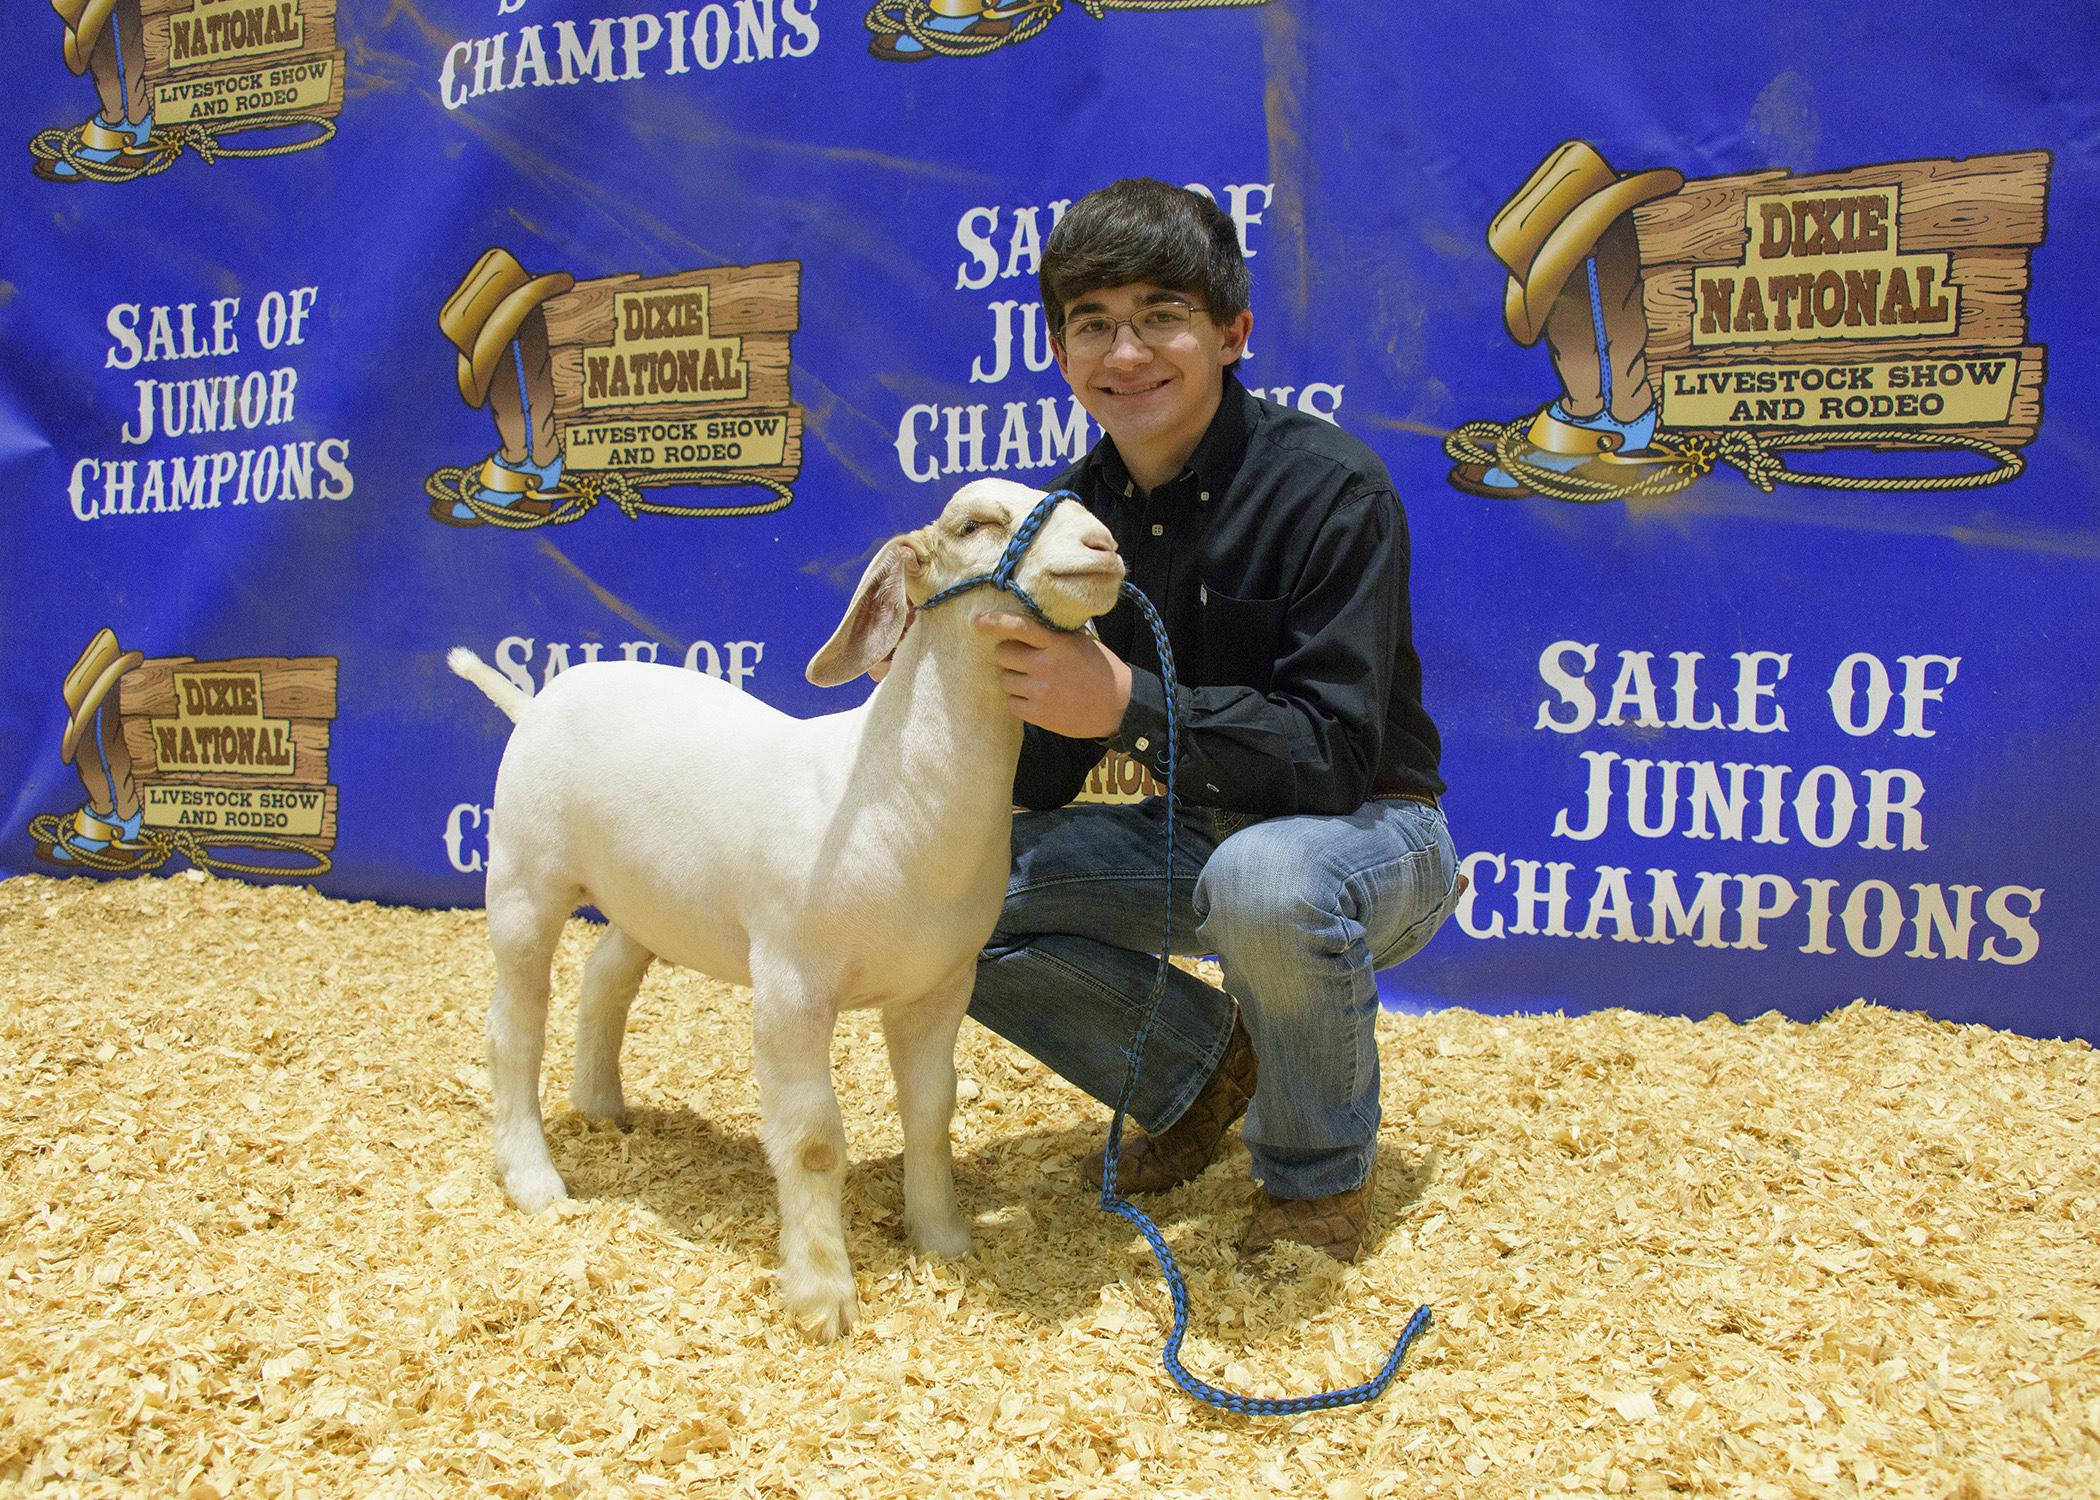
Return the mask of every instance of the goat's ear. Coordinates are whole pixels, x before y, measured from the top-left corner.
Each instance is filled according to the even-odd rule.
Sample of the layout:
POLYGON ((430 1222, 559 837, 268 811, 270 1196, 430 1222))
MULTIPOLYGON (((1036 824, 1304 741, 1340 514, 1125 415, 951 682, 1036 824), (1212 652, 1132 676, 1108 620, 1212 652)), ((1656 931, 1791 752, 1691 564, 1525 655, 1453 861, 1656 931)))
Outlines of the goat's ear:
POLYGON ((810 660, 804 673, 810 682, 821 687, 838 686, 855 679, 892 651, 904 633, 912 609, 907 594, 907 578, 922 571, 926 562, 914 536, 901 536, 884 543, 868 565, 835 632, 810 660))

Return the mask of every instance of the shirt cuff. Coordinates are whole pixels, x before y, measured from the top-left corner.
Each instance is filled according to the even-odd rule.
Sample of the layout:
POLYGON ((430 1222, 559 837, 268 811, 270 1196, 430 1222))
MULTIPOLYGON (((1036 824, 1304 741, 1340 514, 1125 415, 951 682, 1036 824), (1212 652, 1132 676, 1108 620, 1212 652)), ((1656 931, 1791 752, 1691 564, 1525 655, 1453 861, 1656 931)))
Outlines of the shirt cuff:
POLYGON ((1151 768, 1163 780, 1167 770, 1168 739, 1167 702, 1164 684, 1158 674, 1132 666, 1130 698, 1122 721, 1112 742, 1116 748, 1151 768))

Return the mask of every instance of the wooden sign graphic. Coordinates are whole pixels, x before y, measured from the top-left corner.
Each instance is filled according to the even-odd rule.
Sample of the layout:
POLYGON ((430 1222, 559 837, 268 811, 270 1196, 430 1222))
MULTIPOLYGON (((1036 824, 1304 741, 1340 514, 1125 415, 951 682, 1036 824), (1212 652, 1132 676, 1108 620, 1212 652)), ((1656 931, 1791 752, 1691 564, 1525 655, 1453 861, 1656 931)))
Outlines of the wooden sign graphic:
POLYGON ((1165 795, 1165 786, 1148 765, 1120 751, 1111 749, 1092 768, 1082 789, 1074 799, 1074 804, 1133 805, 1151 797, 1165 795))
POLYGON ((337 117, 343 107, 345 58, 335 31, 336 0, 139 0, 145 48, 144 71, 156 125, 248 123, 279 116, 337 117))
POLYGON ((1900 450, 1905 427, 2015 447, 2033 440, 2041 420, 2045 349, 2029 342, 2026 307, 2031 250, 2045 238, 2049 152, 2029 151, 1957 159, 1904 162, 1800 176, 1776 170, 1690 181, 1678 193, 1635 209, 1648 331, 1647 354, 1666 430, 1746 431, 1764 439, 1787 434, 1795 447, 1814 447, 1817 430, 1888 429, 1865 446, 1900 450))
POLYGON ((571 471, 618 471, 636 475, 699 474, 698 483, 748 483, 754 477, 787 486, 800 472, 803 413, 789 398, 790 337, 799 327, 799 262, 775 262, 746 267, 718 267, 647 278, 627 273, 579 283, 543 303, 555 396, 555 419, 566 466, 571 471))
POLYGON ((270 847, 288 846, 319 854, 333 848, 336 838, 338 788, 329 781, 330 722, 336 715, 337 660, 330 658, 251 658, 212 662, 176 657, 147 659, 123 678, 119 694, 125 743, 144 808, 145 827, 190 832, 211 846, 242 845, 251 835, 268 835, 270 847))

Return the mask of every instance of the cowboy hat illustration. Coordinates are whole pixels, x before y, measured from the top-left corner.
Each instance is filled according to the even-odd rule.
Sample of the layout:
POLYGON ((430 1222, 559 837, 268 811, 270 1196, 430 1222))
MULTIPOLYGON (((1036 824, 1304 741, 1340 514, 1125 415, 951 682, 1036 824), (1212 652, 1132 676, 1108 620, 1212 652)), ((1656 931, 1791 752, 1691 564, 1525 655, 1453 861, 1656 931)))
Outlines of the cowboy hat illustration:
MULTIPOLYGON (((1517 344, 1530 348, 1543 337, 1562 388, 1561 395, 1535 415, 1527 435, 1527 463, 1562 473, 1597 473, 1649 448, 1658 417, 1645 354, 1647 330, 1633 209, 1680 190, 1683 176, 1671 168, 1621 175, 1588 143, 1573 139, 1557 147, 1491 220, 1486 240, 1506 271, 1504 323, 1517 344)), ((1452 469, 1448 482, 1465 493, 1509 499, 1537 493, 1499 466, 1463 461, 1452 469)))
MULTIPOLYGON (((564 271, 532 276, 509 251, 498 247, 484 253, 444 304, 439 316, 440 329, 457 350, 457 387, 469 407, 487 406, 496 424, 501 447, 484 461, 468 492, 482 502, 537 515, 550 514, 561 497, 563 459, 556 430, 554 385, 543 303, 573 287, 573 277, 564 271)), ((463 499, 434 500, 429 510, 433 520, 469 528, 483 521, 463 499)))
POLYGON ((145 811, 134 781, 119 708, 110 701, 124 675, 143 663, 142 652, 122 650, 114 633, 106 627, 97 632, 64 679, 61 691, 70 716, 59 747, 62 762, 76 767, 87 798, 48 845, 39 839, 38 852, 46 858, 70 862, 82 855, 137 849, 145 811), (92 759, 81 756, 82 749, 93 749, 92 759))

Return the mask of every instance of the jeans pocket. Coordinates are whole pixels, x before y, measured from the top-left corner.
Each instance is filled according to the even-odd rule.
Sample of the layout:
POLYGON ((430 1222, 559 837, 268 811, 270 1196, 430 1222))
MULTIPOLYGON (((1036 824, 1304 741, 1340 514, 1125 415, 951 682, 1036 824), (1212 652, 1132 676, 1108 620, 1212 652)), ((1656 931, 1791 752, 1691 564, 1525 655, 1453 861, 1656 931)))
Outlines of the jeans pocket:
POLYGON ((1423 947, 1450 916, 1456 905, 1456 885, 1454 880, 1452 891, 1433 909, 1407 928, 1390 945, 1373 956, 1373 969, 1385 969, 1396 965, 1411 957, 1423 947))
POLYGON ((1456 855, 1439 815, 1433 843, 1407 862, 1418 869, 1409 870, 1410 883, 1442 877, 1442 893, 1428 901, 1421 914, 1388 943, 1374 953, 1372 961, 1374 969, 1389 968, 1408 959, 1425 946, 1455 910, 1460 892, 1456 855))

